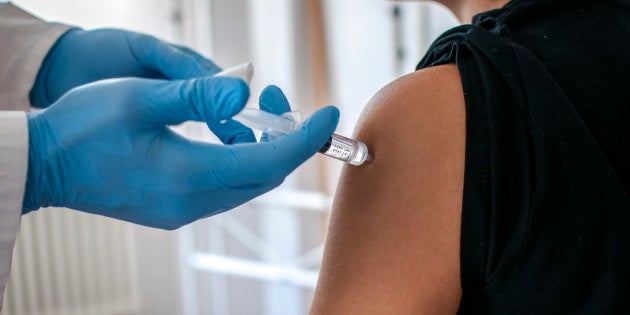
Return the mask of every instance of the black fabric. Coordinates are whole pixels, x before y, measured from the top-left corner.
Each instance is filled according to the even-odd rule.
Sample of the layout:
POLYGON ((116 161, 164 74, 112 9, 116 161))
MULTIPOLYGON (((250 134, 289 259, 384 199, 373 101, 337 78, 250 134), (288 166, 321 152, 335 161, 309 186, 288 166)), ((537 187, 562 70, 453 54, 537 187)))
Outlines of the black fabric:
POLYGON ((513 0, 501 9, 477 15, 472 24, 456 27, 439 37, 419 65, 418 69, 446 63, 457 63, 465 95, 467 132, 461 246, 461 273, 463 294, 459 314, 630 314, 630 5, 630 1, 563 0, 513 0))

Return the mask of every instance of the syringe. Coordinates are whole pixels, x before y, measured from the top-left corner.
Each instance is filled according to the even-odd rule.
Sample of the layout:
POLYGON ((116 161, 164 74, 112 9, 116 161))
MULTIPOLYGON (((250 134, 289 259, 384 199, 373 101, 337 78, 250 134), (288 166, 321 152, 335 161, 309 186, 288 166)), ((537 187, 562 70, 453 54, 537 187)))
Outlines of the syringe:
MULTIPOLYGON (((300 112, 294 111, 286 113, 281 116, 258 110, 249 108, 246 108, 232 118, 250 128, 265 132, 269 135, 278 136, 289 133, 301 127, 302 121, 300 112)), ((353 165, 360 165, 366 161, 372 159, 364 143, 345 137, 334 134, 318 152, 353 165)), ((249 85, 253 74, 253 66, 250 62, 220 72, 215 76, 230 76, 239 78, 243 80, 249 85)))
MULTIPOLYGON (((255 109, 249 108, 245 108, 239 113, 231 118, 250 128, 262 131, 273 136, 278 136, 289 133, 300 128, 302 124, 300 112, 294 111, 286 113, 281 116, 255 109)), ((370 158, 367 147, 364 143, 345 137, 335 134, 333 134, 323 147, 318 152, 353 165, 360 165, 370 158)))

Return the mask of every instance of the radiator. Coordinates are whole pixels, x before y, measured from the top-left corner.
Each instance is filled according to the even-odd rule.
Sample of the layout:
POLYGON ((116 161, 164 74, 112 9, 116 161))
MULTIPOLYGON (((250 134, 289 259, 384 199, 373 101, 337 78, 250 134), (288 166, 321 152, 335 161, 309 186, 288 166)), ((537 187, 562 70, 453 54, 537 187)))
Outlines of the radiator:
POLYGON ((23 216, 20 230, 14 251, 12 269, 4 301, 4 307, 0 315, 80 315, 140 314, 140 309, 133 235, 129 225, 115 220, 64 209, 48 208, 23 216))

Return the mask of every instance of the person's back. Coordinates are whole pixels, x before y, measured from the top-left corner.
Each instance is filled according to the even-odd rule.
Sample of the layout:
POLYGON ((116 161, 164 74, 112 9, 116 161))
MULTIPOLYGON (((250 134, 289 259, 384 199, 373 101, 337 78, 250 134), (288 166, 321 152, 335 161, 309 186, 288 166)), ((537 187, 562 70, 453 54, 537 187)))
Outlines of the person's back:
MULTIPOLYGON (((630 165, 628 157, 630 153, 630 140, 623 135, 630 135, 630 126, 627 122, 630 117, 630 90, 627 85, 630 80, 630 57, 627 53, 630 48, 630 2, 624 0, 530 1, 516 0, 511 3, 515 8, 512 14, 509 9, 505 9, 495 17, 504 16, 507 27, 511 33, 508 37, 522 45, 542 64, 559 88, 563 92, 606 157, 627 191, 630 191, 630 165)), ((482 16, 493 16, 490 12, 482 16)))
MULTIPOLYGON (((371 131, 379 105, 367 111, 368 121, 358 132, 375 144, 375 164, 361 170, 349 170, 341 183, 321 277, 325 282, 318 287, 314 310, 358 310, 346 304, 361 295, 370 297, 368 310, 382 309, 411 310, 415 313, 442 311, 461 293, 460 313, 504 314, 525 313, 626 313, 630 311, 630 271, 624 263, 630 259, 630 123, 630 90, 625 87, 630 78, 630 5, 620 1, 579 1, 513 0, 502 8, 477 15, 473 24, 449 30, 436 41, 418 67, 420 71, 397 84, 376 103, 388 103, 388 99, 414 99, 424 112, 406 114, 433 117, 422 122, 428 125, 437 119, 450 120, 454 141, 419 141, 419 146, 403 149, 411 156, 424 154, 429 157, 422 168, 398 176, 401 186, 391 181, 372 190, 359 183, 367 178, 389 178, 394 171, 382 166, 394 160, 385 151, 400 144, 390 134, 387 140, 371 131), (458 161, 447 154, 460 154, 459 120, 451 118, 450 112, 426 107, 425 102, 435 107, 457 108, 459 99, 443 96, 434 102, 432 95, 462 94, 465 105, 465 152, 458 161), (461 91, 444 83, 444 91, 418 93, 396 87, 414 85, 421 90, 423 77, 448 83, 455 78, 461 80, 461 91), (464 173, 442 171, 442 176, 422 177, 437 167, 458 170, 460 162, 465 165, 464 173), (454 150, 441 153, 448 164, 440 166, 433 154, 442 144, 454 150), (377 255, 371 247, 393 242, 398 250, 380 247, 386 254, 377 255), (358 230, 367 235, 367 245, 352 241, 358 230), (442 186, 445 192, 418 183, 429 179, 442 186), (460 221, 448 200, 459 201, 460 221), (358 194, 374 197, 352 206, 358 194), (459 262, 452 262, 452 250, 459 252, 459 262), (354 210, 368 213, 365 219, 356 213, 343 214, 354 210), (346 283, 345 278, 362 284, 356 288, 346 283), (453 62, 460 75, 441 75, 453 71, 453 62), (461 277, 459 284, 444 269, 461 277), (453 236, 461 241, 453 246, 453 236), (464 190, 458 196, 457 185, 464 190), (437 118, 430 114, 442 111, 437 118), (367 221, 381 220, 378 225, 367 221)), ((447 137, 449 130, 437 135, 447 137)))

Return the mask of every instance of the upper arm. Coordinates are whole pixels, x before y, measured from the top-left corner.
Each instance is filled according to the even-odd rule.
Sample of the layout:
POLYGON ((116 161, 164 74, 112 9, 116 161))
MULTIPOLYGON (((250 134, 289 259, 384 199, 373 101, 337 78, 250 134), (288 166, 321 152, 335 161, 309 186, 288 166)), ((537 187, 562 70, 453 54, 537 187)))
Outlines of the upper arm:
POLYGON ((402 314, 444 314, 457 312, 461 295, 459 252, 464 169, 465 131, 465 114, 464 97, 456 65, 445 65, 414 72, 395 81, 377 93, 364 111, 355 134, 357 139, 366 143, 375 160, 358 167, 348 165, 343 170, 335 198, 326 240, 324 258, 311 312, 315 314, 353 314, 357 313, 402 314))

